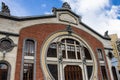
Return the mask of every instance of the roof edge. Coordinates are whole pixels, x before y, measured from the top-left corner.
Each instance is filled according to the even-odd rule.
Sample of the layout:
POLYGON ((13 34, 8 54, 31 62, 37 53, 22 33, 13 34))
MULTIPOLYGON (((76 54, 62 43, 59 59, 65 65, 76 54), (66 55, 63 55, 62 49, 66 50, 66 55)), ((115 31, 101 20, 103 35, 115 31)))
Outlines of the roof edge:
POLYGON ((6 15, 0 12, 0 17, 3 18, 12 20, 19 21, 32 20, 42 18, 40 19, 45 18, 53 18, 57 16, 53 14, 50 15, 46 15, 42 16, 43 15, 39 16, 24 16, 20 17, 16 16, 9 15, 11 16, 7 15, 6 15))

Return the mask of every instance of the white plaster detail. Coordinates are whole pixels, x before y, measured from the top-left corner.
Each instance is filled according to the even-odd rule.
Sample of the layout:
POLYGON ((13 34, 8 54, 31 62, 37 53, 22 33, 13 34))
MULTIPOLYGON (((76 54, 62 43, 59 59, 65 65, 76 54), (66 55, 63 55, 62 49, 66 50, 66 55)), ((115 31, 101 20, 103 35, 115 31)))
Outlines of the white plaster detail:
POLYGON ((59 20, 65 22, 76 24, 77 24, 77 19, 73 16, 71 14, 65 13, 60 13, 59 16, 59 20))

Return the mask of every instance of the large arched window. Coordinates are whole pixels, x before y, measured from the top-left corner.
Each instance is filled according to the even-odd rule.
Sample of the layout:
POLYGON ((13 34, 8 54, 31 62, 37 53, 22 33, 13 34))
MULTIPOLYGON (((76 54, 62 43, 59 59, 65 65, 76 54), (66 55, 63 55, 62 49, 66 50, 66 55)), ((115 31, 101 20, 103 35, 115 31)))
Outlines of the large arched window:
POLYGON ((9 80, 10 69, 10 65, 5 62, 1 61, 3 62, 0 62, 0 80, 9 80))
POLYGON ((52 41, 48 47, 47 52, 46 58, 47 68, 52 79, 53 80, 62 80, 60 79, 65 80, 90 80, 93 72, 93 57, 91 56, 91 52, 90 52, 88 47, 81 41, 78 39, 70 37, 72 38, 64 38, 66 37, 63 38, 58 41, 55 41, 59 39, 56 39, 52 40, 52 41), (87 76, 86 74, 87 72, 87 76))

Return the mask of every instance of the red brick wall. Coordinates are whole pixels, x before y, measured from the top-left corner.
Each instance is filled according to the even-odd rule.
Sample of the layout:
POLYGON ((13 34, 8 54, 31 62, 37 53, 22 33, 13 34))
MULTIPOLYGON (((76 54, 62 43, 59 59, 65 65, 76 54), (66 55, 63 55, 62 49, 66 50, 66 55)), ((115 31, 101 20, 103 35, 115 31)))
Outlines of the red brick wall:
MULTIPOLYGON (((66 25, 60 24, 40 24, 38 25, 33 25, 29 27, 23 28, 20 32, 20 36, 18 45, 18 49, 17 58, 16 67, 15 80, 20 80, 21 63, 22 59, 22 52, 23 42, 25 38, 32 38, 36 40, 37 42, 37 50, 36 54, 37 52, 36 57, 37 55, 36 60, 36 80, 44 80, 43 74, 41 69, 40 62, 40 50, 43 43, 50 34, 58 31, 64 30, 66 29, 66 25)), ((90 45, 93 50, 95 54, 94 54, 97 59, 98 56, 97 55, 96 48, 100 48, 104 49, 102 43, 99 41, 97 39, 86 32, 82 30, 78 29, 74 27, 73 30, 73 31, 81 37, 90 45)), ((103 80, 101 78, 100 70, 100 67, 98 67, 98 70, 99 80, 103 80)), ((106 57, 105 60, 106 62, 106 57)), ((107 66, 108 68, 108 65, 107 66)))

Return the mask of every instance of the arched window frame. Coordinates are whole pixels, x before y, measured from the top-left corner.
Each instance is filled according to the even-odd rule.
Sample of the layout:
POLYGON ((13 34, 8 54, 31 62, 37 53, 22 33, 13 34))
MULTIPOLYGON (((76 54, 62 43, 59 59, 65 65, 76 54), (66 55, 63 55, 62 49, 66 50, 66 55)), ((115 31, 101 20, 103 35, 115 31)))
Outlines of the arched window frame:
MULTIPOLYGON (((81 44, 81 46, 83 46, 85 47, 88 48, 88 51, 89 51, 89 48, 87 47, 87 45, 84 44, 84 42, 81 41, 82 41, 76 38, 73 37, 69 37, 72 38, 73 40, 75 40, 75 41, 79 41, 80 44, 81 44)), ((52 63, 52 64, 57 64, 59 66, 59 64, 57 64, 57 61, 56 62, 57 58, 59 57, 57 56, 56 59, 55 58, 53 59, 51 58, 51 59, 47 59, 47 61, 45 62, 52 63), (54 62, 50 62, 48 60, 54 60, 54 62)), ((77 64, 77 66, 79 61, 80 61, 81 64, 82 64, 81 61, 83 58, 81 57, 81 59, 79 60, 76 58, 76 59, 69 59, 69 58, 65 58, 65 59, 63 58, 63 61, 68 61, 69 62, 70 61, 71 62, 71 60, 74 61, 76 60, 78 61, 77 64)), ((87 65, 86 66, 84 66, 86 68, 87 66, 92 66, 93 65, 93 60, 86 60, 87 65), (88 64, 90 62, 90 64, 88 64)), ((65 39, 65 37, 62 37, 57 41, 57 39, 54 40, 52 40, 52 42, 51 43, 55 43, 55 42, 58 42, 61 41, 62 39, 65 39)), ((87 69, 85 69, 85 73, 83 73, 84 75, 83 76, 85 76, 86 73, 88 72, 86 71, 87 69)), ((92 75, 93 75, 93 70, 91 75, 90 80, 92 79, 92 75)), ((93 58, 93 56, 91 55, 91 53, 90 53, 91 58, 93 58)), ((50 72, 49 73, 50 74, 53 80, 53 78, 50 72)), ((58 67, 58 71, 60 71, 58 67)), ((48 70, 49 71, 48 67, 47 68, 48 70)), ((83 54, 81 56, 83 56, 83 54)), ((72 64, 73 65, 74 63, 72 64)), ((94 66, 93 66, 94 69, 94 66)), ((60 76, 57 76, 60 77, 60 76)), ((84 52, 83 50, 82 50, 84 52)), ((49 44, 50 45, 50 44, 49 44)), ((81 53, 80 53, 81 54, 81 53)), ((66 55, 67 56, 67 55, 66 55)), ((47 57, 47 56, 46 57, 47 57)), ((50 58, 50 57, 49 57, 50 58)), ((64 73, 63 73, 64 74, 64 73)), ((59 75, 60 75, 60 74, 59 75)))
POLYGON ((10 79, 11 74, 10 76, 11 73, 11 66, 8 61, 2 60, 1 59, 0 64, 2 63, 7 65, 8 67, 7 80, 11 80, 10 79))
POLYGON ((23 41, 22 55, 22 59, 21 68, 21 75, 19 76, 21 76, 20 80, 23 80, 23 76, 24 64, 30 64, 28 63, 33 64, 33 80, 36 80, 36 53, 37 45, 37 41, 33 38, 25 38, 23 41), (34 41, 35 45, 35 52, 33 56, 28 56, 24 54, 24 49, 25 51, 24 47, 25 49, 25 42, 26 40, 30 40, 34 41), (25 63, 25 61, 26 61, 26 62, 25 63))
POLYGON ((98 57, 100 66, 100 70, 102 78, 102 79, 107 78, 109 80, 110 77, 108 76, 107 65, 105 61, 105 57, 104 52, 102 48, 97 48, 98 57), (104 74, 103 75, 103 73, 104 73, 104 74))

